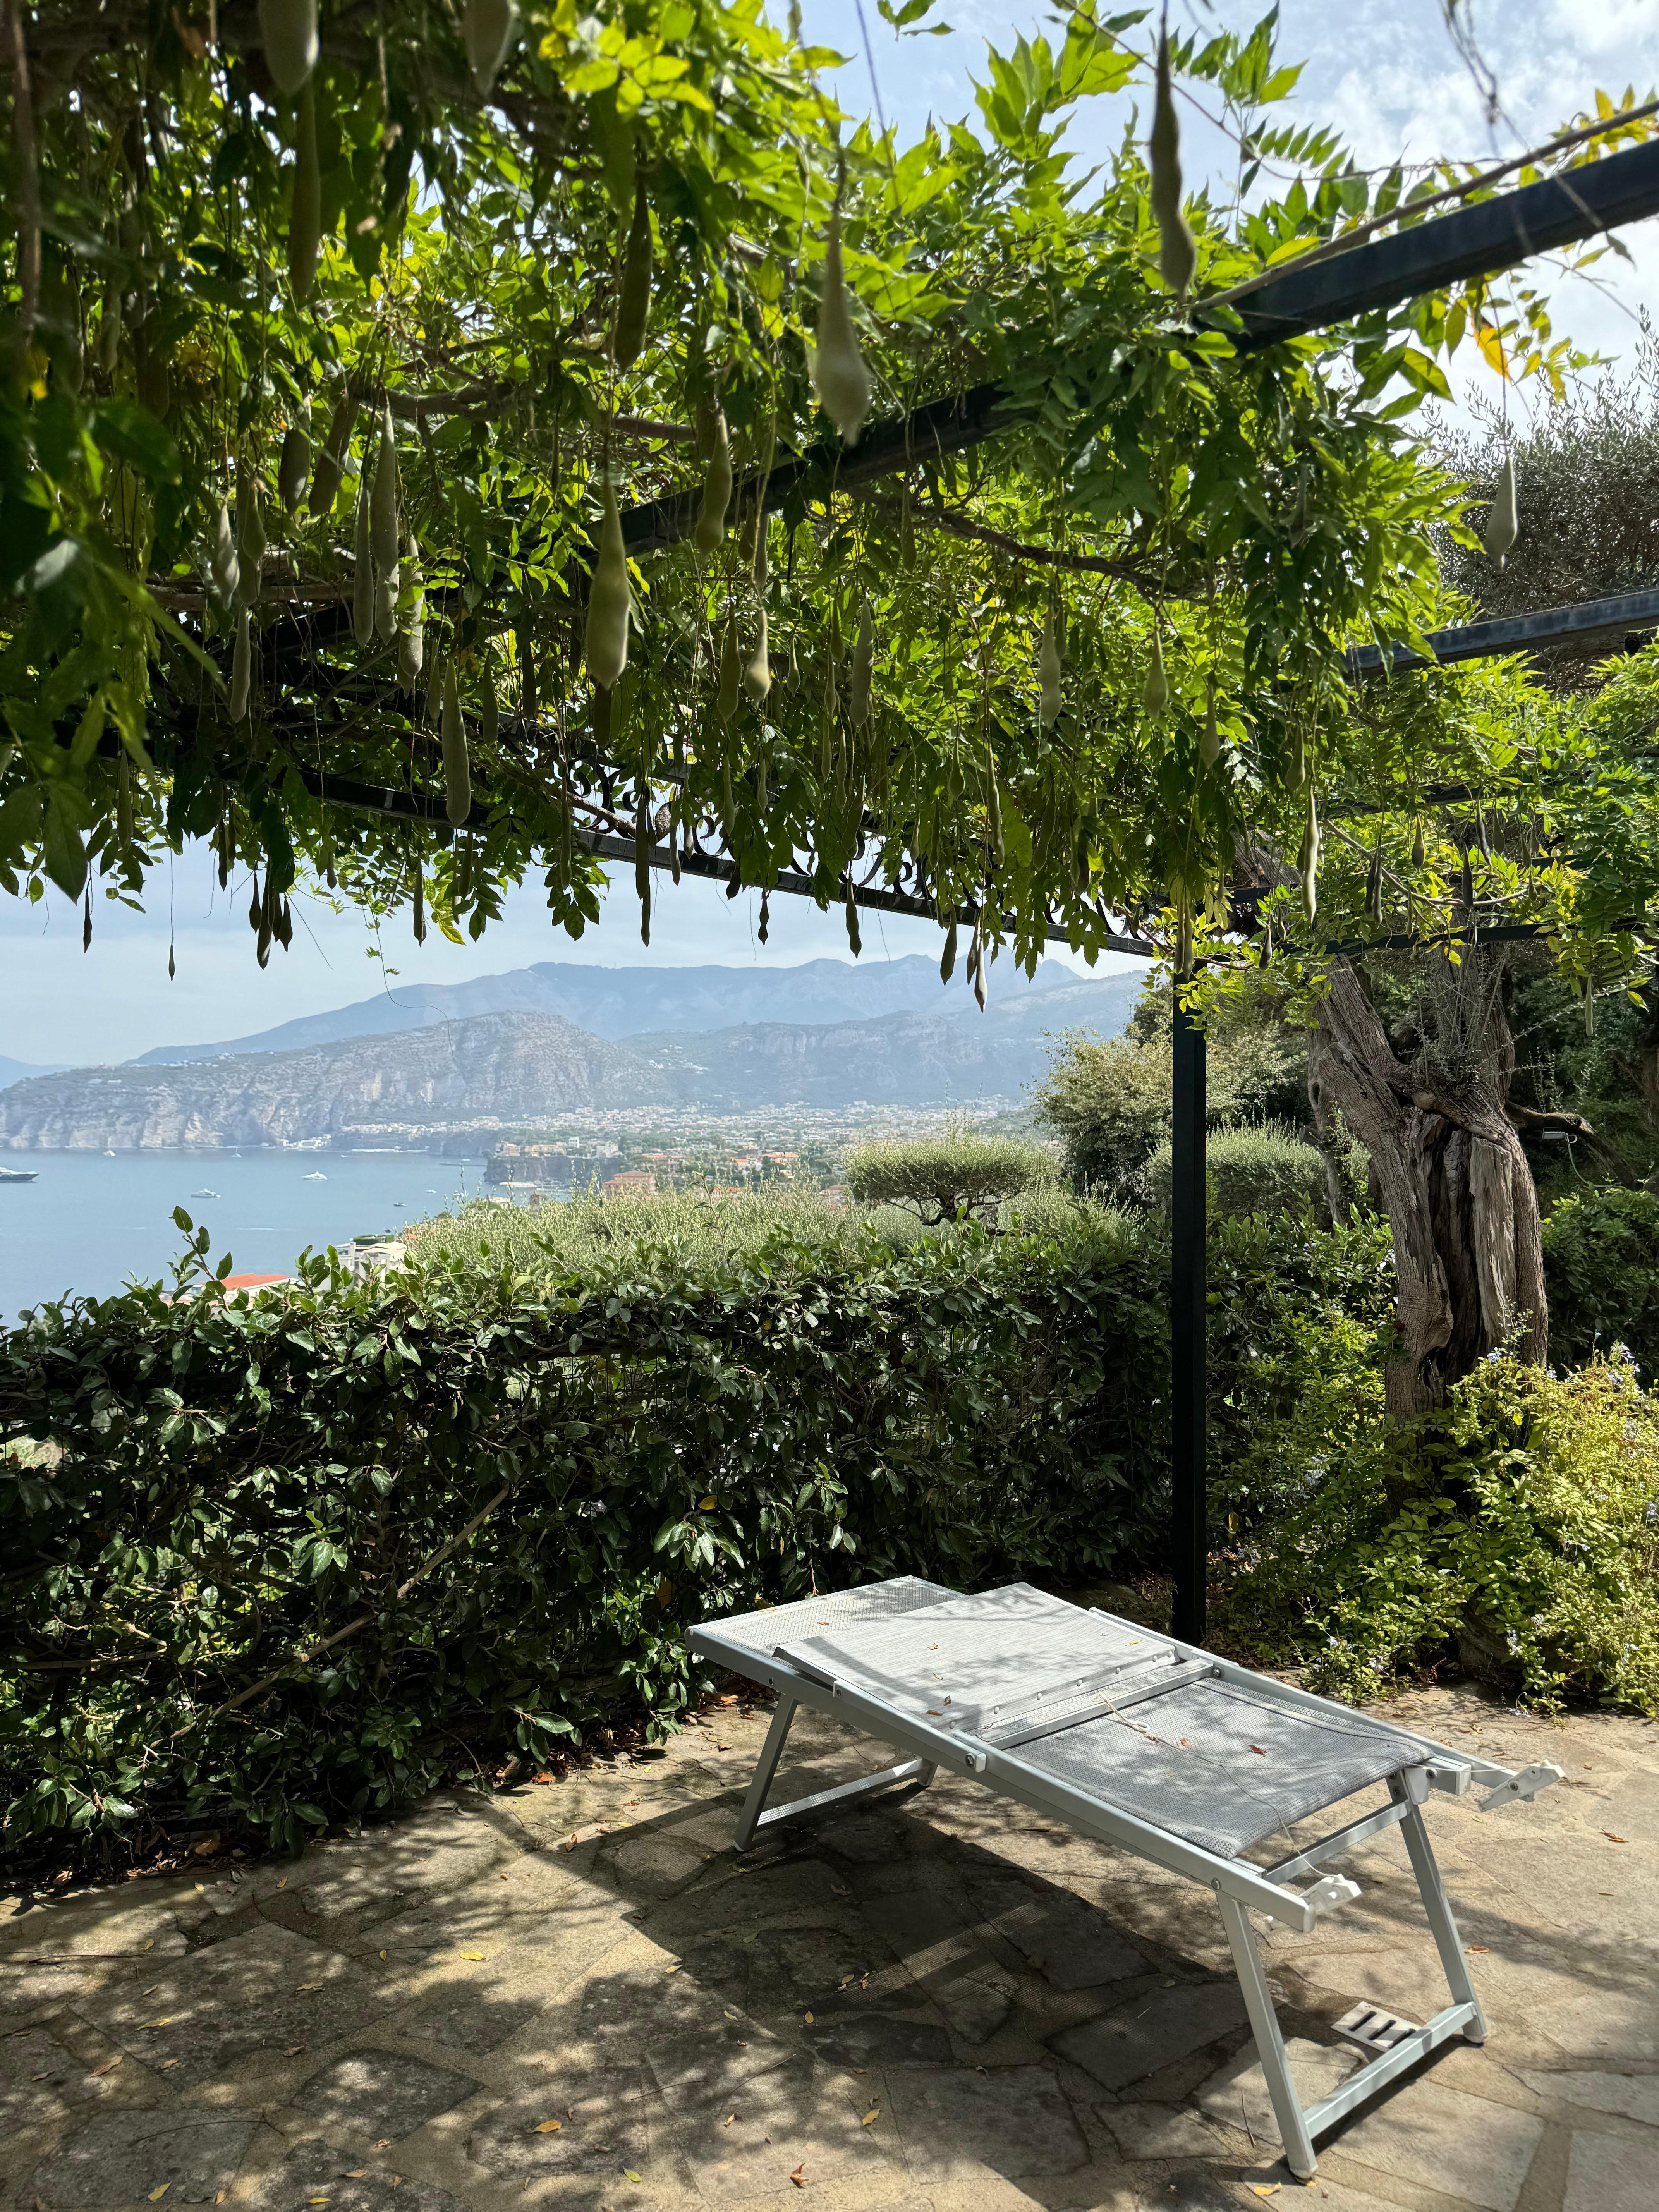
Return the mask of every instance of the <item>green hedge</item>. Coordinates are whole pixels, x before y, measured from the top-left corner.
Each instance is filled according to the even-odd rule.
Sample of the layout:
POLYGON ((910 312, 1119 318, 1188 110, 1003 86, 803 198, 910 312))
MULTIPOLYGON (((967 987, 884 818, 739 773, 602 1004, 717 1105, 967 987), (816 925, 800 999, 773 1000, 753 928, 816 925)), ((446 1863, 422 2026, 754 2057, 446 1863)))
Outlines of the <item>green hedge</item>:
POLYGON ((1158 1255, 1109 1225, 1082 1249, 966 1235, 830 1266, 785 1245, 703 1280, 647 1273, 547 1282, 436 1265, 364 1287, 314 1265, 294 1292, 248 1304, 150 1291, 40 1310, 0 1347, 0 1420, 46 1449, 5 1461, 0 1518, 9 1645, 0 1681, 0 1787, 9 1803, 6 1834, 120 1830, 144 1814, 195 1810, 241 1819, 292 1847, 309 1827, 402 1802, 514 1750, 539 1761, 588 1722, 642 1711, 665 1723, 695 1689, 681 1631, 687 1621, 857 1578, 912 1570, 966 1583, 1012 1574, 1097 1572, 1144 1542, 1160 1513, 1158 1255))
MULTIPOLYGON (((1231 1217, 1259 1212, 1267 1214, 1328 1212, 1328 1193, 1324 1154, 1283 1123, 1224 1127, 1209 1132, 1205 1146, 1209 1207, 1212 1214, 1231 1217)), ((1154 1204, 1166 1210, 1170 1204, 1173 1149, 1167 1137, 1151 1154, 1145 1172, 1146 1186, 1154 1204)))
MULTIPOLYGON (((824 1244, 792 1231, 691 1268, 648 1242, 648 1209, 601 1267, 492 1269, 485 1223, 458 1225, 469 1255, 357 1285, 317 1262, 293 1291, 246 1304, 150 1289, 44 1309, 0 1343, 0 1425, 27 1445, 0 1461, 0 1545, 9 1625, 0 1674, 0 1780, 8 1844, 61 1834, 112 1845, 147 1820, 243 1820, 290 1848, 311 1828, 414 1801, 441 1780, 495 1771, 513 1754, 539 1762, 592 1723, 640 1719, 661 1730, 702 1686, 681 1633, 696 1618, 901 1571, 972 1587, 1014 1576, 1075 1582, 1161 1561, 1167 1512, 1167 1248, 1156 1224, 1066 1201, 1033 1208, 1022 1228, 824 1244)), ((1364 1401, 1388 1289, 1384 1241, 1372 1231, 1325 1236, 1258 1222, 1221 1225, 1212 1248, 1212 1465, 1241 1473, 1230 1496, 1248 1517, 1275 1480, 1273 1443, 1315 1385, 1364 1401), (1346 1384, 1330 1369, 1330 1327, 1351 1334, 1346 1384)))
POLYGON ((1598 1187, 1557 1201, 1544 1222, 1543 1235, 1551 1326, 1551 1363, 1558 1370, 1580 1364, 1620 1345, 1632 1355, 1645 1383, 1659 1379, 1659 1198, 1650 1189, 1598 1187))

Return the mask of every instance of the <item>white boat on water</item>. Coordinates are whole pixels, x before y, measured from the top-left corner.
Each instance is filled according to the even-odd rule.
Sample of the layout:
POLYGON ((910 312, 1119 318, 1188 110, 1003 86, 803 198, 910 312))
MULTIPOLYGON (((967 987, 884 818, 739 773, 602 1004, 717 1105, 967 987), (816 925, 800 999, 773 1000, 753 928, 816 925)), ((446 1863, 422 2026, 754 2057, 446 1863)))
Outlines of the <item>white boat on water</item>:
POLYGON ((112 1148, 106 1148, 104 1157, 113 1158, 117 1155, 112 1148))
POLYGON ((38 1171, 24 1171, 0 1167, 0 1182, 23 1183, 31 1183, 37 1179, 38 1171))

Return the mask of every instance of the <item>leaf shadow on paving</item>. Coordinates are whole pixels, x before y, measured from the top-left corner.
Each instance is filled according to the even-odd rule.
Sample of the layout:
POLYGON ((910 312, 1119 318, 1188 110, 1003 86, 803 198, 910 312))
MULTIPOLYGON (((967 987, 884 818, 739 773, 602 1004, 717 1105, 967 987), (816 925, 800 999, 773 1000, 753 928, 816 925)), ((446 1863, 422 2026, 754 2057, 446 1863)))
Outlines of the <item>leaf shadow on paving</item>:
MULTIPOLYGON (((13 1986, 0 2064, 20 2146, 0 2212, 108 2211, 151 2197, 239 2211, 495 2212, 554 2204, 616 2211, 794 2203, 792 2179, 867 2211, 1024 2201, 1212 2212, 1286 2177, 1211 1898, 959 1783, 764 1832, 750 1853, 733 1852, 729 1780, 699 1771, 690 1730, 664 1788, 623 1764, 582 1778, 583 1833, 562 1828, 556 1790, 422 1808, 402 1841, 354 1854, 337 1844, 288 1877, 266 1867, 230 1903, 199 1896, 118 1924, 189 1940, 68 1976, 43 1966, 33 2013, 13 1986)), ((1370 2212, 1414 2191, 1482 2212, 1557 2212, 1537 2151, 1550 2143, 1571 2212, 1654 2212, 1630 2187, 1644 2165, 1650 2101, 1611 2051, 1585 2051, 1510 2018, 1503 2061, 1455 2044, 1329 2139, 1320 2175, 1334 2212, 1370 2212)), ((1424 1953, 1398 1869, 1361 1869, 1365 1909, 1313 1942, 1267 1930, 1264 1954, 1310 2095, 1356 2062, 1329 2026, 1382 1968, 1424 1953)), ((848 1778, 851 1739, 821 1728, 778 1788, 784 1797, 848 1778)), ((1614 1991, 1595 1948, 1571 2003, 1651 1999, 1654 1976, 1630 1959, 1614 1991)), ((1500 1907, 1473 1873, 1492 1823, 1470 1835, 1454 1808, 1448 1859, 1496 1928, 1500 1907)), ((1522 1894, 1509 1902, 1522 1942, 1571 1966, 1560 1929, 1522 1894)), ((766 1716, 720 1727, 752 1755, 766 1716)))

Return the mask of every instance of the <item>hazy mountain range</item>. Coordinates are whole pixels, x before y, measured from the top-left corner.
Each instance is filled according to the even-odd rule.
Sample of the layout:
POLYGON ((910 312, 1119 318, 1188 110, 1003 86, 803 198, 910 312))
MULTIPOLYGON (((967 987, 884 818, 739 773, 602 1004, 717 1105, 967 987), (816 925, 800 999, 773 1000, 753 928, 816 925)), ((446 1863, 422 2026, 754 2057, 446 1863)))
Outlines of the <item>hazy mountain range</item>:
MULTIPOLYGON (((784 969, 605 967, 550 962, 452 985, 398 985, 390 990, 341 1008, 289 1021, 270 1029, 217 1043, 160 1046, 137 1057, 138 1066, 185 1063, 232 1054, 281 1051, 416 1029, 490 1013, 553 1014, 599 1037, 613 1040, 645 1034, 710 1030, 756 1023, 830 1024, 905 1012, 940 1012, 971 1004, 961 974, 944 989, 933 961, 914 954, 894 961, 853 963, 824 958, 784 969)), ((1030 980, 1006 963, 993 969, 994 995, 998 1004, 1076 985, 1084 979, 1057 960, 1043 959, 1030 980)))
MULTIPOLYGON (((396 1140, 405 1133, 535 1125, 572 1110, 652 1108, 721 1112, 781 1106, 929 1105, 1019 1097, 1043 1072, 1051 1033, 1083 1025, 1113 1033, 1125 1026, 1143 979, 1135 973, 1089 981, 1051 961, 1037 971, 1052 986, 1011 991, 981 1014, 965 990, 941 991, 933 963, 917 958, 858 971, 826 960, 756 979, 749 970, 597 970, 547 966, 446 991, 447 1009, 469 991, 542 991, 549 975, 592 979, 591 1006, 609 1020, 632 1019, 641 1008, 658 1018, 651 1030, 608 1037, 550 1011, 431 1012, 437 993, 423 993, 419 1027, 312 1039, 289 1048, 208 1048, 186 1059, 149 1055, 123 1066, 64 1071, 26 1079, 0 1091, 0 1148, 114 1150, 396 1140), (877 1007, 928 981, 928 1011, 911 1006, 850 1019, 753 1020, 702 1030, 661 1019, 720 999, 726 1007, 756 982, 797 1008, 832 1006, 861 973, 877 1007), (690 985, 665 1009, 660 994, 689 975, 690 985)), ((270 1036, 362 1018, 366 1007, 351 1007, 266 1033, 270 1036)))
POLYGON ((38 1076, 58 1072, 58 1064, 44 1065, 27 1063, 0 1054, 0 1091, 15 1083, 38 1076))

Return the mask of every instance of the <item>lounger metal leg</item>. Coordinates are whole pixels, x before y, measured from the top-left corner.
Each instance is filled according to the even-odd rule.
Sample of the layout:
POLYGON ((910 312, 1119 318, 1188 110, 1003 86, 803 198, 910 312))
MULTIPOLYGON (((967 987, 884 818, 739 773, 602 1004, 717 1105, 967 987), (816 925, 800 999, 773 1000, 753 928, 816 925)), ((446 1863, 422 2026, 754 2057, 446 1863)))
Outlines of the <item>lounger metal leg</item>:
POLYGON ((770 1726, 738 1818, 734 1836, 734 1847, 741 1852, 749 1847, 759 1826, 763 1809, 796 1711, 797 1700, 785 1693, 780 1695, 770 1726))
POLYGON ((1413 1803, 1400 1825, 1454 2004, 1470 2006, 1473 2014, 1462 2030, 1467 2040, 1479 2045, 1486 2040, 1486 2025, 1469 1972, 1459 1929, 1447 1899, 1421 1812, 1413 1803))
POLYGON ((740 1813, 734 1836, 734 1846, 739 1852, 748 1849, 761 1827, 901 1784, 926 1787, 936 1773, 936 1763, 912 1758, 876 1772, 769 1809, 765 1805, 796 1708, 796 1699, 781 1695, 740 1813))
POLYGON ((1224 1891, 1216 1893, 1259 2057, 1291 2172, 1304 2181, 1313 2179, 1317 2165, 1311 2136, 1290 2077, 1283 2039, 1272 1996, 1255 1945, 1246 1906, 1224 1891))

